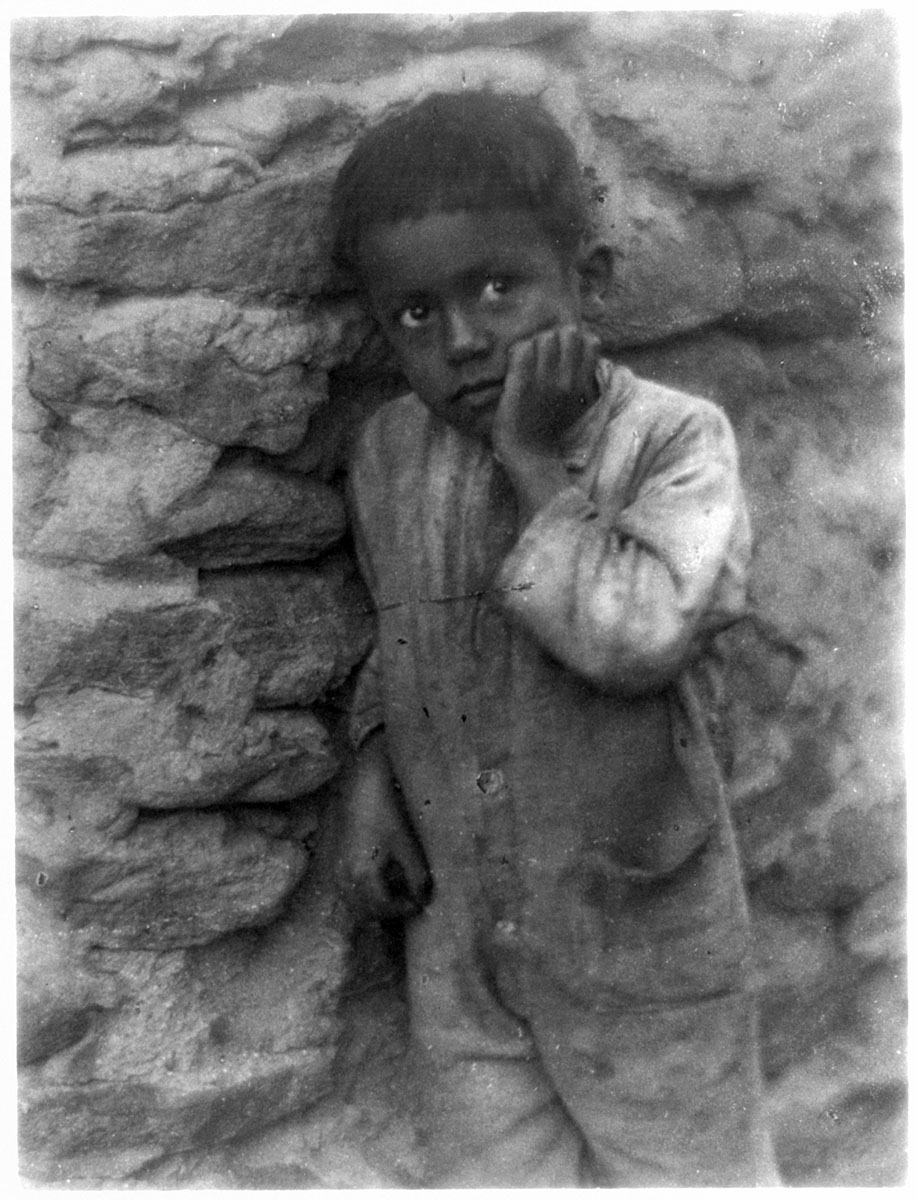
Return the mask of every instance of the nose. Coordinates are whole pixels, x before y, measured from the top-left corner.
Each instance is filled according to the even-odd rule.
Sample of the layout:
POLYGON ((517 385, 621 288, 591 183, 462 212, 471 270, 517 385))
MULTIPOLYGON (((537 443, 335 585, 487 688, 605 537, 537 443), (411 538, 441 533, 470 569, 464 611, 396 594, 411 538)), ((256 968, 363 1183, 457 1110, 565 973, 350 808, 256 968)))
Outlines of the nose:
POLYGON ((464 307, 454 306, 446 311, 446 342, 447 356, 451 362, 459 363, 488 352, 491 347, 492 340, 485 325, 473 318, 464 307))

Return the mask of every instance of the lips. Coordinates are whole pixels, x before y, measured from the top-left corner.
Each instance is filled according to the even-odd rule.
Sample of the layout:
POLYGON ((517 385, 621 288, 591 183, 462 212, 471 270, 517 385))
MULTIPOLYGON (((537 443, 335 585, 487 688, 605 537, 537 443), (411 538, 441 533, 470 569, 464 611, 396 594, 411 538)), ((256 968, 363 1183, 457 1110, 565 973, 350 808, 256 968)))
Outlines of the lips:
POLYGON ((490 379, 464 385, 452 396, 452 403, 463 401, 474 406, 487 403, 492 399, 495 391, 499 393, 503 386, 503 379, 490 379))

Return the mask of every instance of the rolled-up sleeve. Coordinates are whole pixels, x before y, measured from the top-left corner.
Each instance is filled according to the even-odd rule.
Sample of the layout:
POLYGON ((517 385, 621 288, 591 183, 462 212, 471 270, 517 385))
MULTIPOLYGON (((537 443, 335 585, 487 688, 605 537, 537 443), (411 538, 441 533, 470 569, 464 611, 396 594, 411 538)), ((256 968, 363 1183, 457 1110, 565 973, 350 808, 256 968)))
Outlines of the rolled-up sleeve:
MULTIPOLYGON (((495 577, 496 593, 505 612, 557 660, 602 690, 631 694, 654 690, 672 680, 712 634, 743 615, 750 538, 748 518, 739 479, 735 439, 726 417, 713 405, 697 400, 679 421, 667 420, 648 430, 626 501, 615 500, 601 468, 590 494, 573 484, 560 492, 528 523, 495 577)), ((632 428, 608 436, 635 436, 632 428)))

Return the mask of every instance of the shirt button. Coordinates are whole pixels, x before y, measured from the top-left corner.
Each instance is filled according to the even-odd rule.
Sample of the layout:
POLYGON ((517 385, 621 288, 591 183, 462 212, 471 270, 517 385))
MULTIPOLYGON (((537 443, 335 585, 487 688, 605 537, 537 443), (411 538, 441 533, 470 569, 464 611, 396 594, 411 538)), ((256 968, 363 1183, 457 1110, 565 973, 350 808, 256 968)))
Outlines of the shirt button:
POLYGON ((478 776, 476 782, 479 789, 483 794, 491 796, 496 794, 504 788, 504 779, 501 771, 496 769, 485 769, 478 776))

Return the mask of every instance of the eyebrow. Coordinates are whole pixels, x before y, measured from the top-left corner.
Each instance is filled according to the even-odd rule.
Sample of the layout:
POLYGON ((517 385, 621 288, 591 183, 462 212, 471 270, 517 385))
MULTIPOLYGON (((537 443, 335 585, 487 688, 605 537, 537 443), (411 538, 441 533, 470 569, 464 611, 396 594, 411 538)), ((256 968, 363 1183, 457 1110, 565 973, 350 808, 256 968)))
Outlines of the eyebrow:
MULTIPOLYGON (((478 261, 464 268, 461 272, 450 278, 450 282, 465 286, 475 285, 482 279, 497 277, 517 277, 525 273, 527 264, 517 259, 507 259, 499 252, 496 256, 483 257, 478 261)), ((387 307, 391 304, 402 306, 421 301, 428 301, 432 293, 419 288, 402 291, 391 291, 383 285, 378 291, 387 307)))

